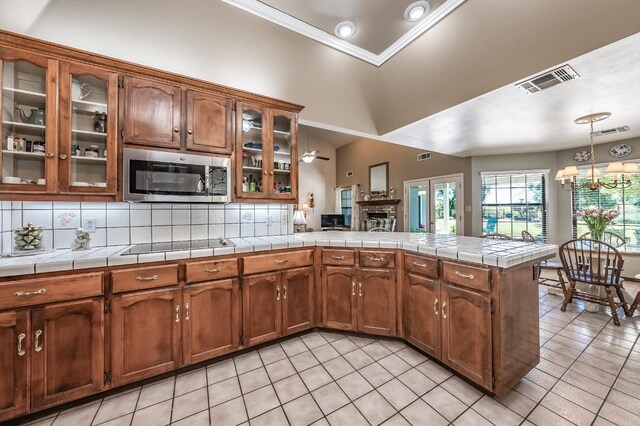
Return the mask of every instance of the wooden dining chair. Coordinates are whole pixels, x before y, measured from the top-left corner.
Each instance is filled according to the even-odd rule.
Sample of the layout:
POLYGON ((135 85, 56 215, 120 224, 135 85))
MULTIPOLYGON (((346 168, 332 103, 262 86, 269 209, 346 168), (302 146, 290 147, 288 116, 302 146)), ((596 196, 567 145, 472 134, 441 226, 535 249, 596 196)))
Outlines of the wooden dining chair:
MULTIPOLYGON (((623 236, 613 232, 609 231, 605 231, 603 235, 603 241, 617 248, 619 248, 625 245, 626 241, 623 236)), ((591 233, 587 232, 579 237, 579 239, 591 239, 591 233)))
POLYGON ((512 237, 508 235, 504 234, 496 233, 490 233, 482 235, 482 238, 493 239, 499 239, 512 240, 512 237))
POLYGON ((626 316, 630 317, 632 312, 626 302, 622 288, 622 280, 620 275, 622 270, 624 261, 620 253, 613 245, 596 240, 584 239, 576 239, 563 243, 558 250, 563 268, 557 273, 565 296, 561 311, 566 311, 566 307, 574 299, 581 300, 610 307, 613 320, 615 325, 619 326, 620 322, 617 313, 617 308, 622 307, 626 316), (606 298, 593 294, 577 290, 575 285, 579 282, 603 287, 606 293, 606 298), (612 292, 612 286, 616 293, 620 302, 615 302, 612 292), (570 283, 567 289, 565 283, 562 271, 570 283))
POLYGON ((521 235, 523 241, 527 242, 531 242, 535 243, 536 241, 534 237, 528 231, 524 230, 522 230, 521 235))

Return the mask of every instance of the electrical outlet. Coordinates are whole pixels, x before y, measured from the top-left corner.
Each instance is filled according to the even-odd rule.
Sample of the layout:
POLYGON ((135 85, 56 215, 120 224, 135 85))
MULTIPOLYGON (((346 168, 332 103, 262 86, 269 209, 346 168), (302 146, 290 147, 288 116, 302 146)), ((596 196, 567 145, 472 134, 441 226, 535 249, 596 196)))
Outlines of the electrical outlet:
POLYGON ((272 219, 271 215, 267 214, 266 217, 266 225, 268 226, 272 226, 272 219))
POLYGON ((83 218, 82 222, 82 226, 84 230, 90 233, 94 233, 96 230, 96 218, 83 218))

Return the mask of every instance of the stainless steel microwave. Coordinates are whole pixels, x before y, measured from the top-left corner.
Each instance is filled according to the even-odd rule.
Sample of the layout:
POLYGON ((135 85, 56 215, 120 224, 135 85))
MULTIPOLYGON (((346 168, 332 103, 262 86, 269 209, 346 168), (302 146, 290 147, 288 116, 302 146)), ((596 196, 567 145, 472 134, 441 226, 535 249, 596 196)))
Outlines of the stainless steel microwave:
POLYGON ((227 203, 231 201, 230 170, 230 158, 159 151, 125 148, 123 154, 124 184, 123 199, 127 201, 150 202, 191 202, 227 203))

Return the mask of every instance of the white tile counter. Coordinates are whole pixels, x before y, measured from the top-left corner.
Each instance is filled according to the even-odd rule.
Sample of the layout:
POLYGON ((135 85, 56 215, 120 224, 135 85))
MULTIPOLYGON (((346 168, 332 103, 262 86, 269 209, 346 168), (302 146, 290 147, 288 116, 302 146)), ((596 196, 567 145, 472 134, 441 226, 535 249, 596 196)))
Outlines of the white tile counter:
POLYGON ((120 255, 132 246, 115 246, 95 248, 86 251, 56 250, 52 252, 29 256, 0 258, 0 277, 69 270, 173 260, 292 248, 319 246, 403 249, 435 256, 506 268, 522 263, 555 255, 557 250, 555 245, 530 243, 515 241, 435 234, 344 232, 318 232, 279 236, 230 239, 236 247, 226 247, 132 255, 120 255))

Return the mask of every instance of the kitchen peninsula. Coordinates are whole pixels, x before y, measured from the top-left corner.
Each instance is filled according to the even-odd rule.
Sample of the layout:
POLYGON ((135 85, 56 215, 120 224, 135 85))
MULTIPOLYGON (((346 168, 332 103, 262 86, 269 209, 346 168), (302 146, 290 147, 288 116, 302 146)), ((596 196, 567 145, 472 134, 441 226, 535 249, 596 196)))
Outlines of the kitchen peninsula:
POLYGON ((9 419, 181 368, 200 364, 240 350, 316 328, 337 329, 404 340, 491 393, 503 395, 539 362, 537 263, 554 255, 556 246, 433 234, 341 232, 319 232, 279 236, 229 239, 234 246, 120 256, 132 246, 106 247, 80 252, 60 250, 40 256, 0 259, 0 371, 5 379, 0 398, 0 419, 9 419), (58 362, 71 357, 74 362, 58 362))

